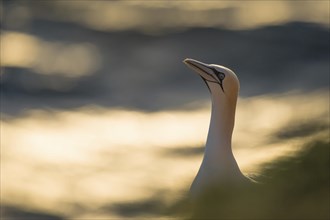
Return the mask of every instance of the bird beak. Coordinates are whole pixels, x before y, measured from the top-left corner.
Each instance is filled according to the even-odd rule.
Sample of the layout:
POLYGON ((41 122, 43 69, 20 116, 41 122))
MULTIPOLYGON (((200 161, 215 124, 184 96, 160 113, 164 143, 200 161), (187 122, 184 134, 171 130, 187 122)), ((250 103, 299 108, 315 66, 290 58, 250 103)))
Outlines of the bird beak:
POLYGON ((183 61, 189 68, 190 68, 195 71, 205 80, 211 82, 219 83, 218 79, 214 75, 214 73, 210 65, 203 63, 199 61, 188 58, 183 61))

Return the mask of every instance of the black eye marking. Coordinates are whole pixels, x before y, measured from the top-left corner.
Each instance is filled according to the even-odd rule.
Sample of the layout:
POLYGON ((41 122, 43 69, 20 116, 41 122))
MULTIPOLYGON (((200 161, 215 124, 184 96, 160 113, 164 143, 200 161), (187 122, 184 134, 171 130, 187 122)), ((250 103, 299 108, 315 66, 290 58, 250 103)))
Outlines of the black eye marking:
POLYGON ((212 70, 217 77, 218 77, 220 81, 224 80, 225 76, 226 75, 222 72, 217 71, 215 68, 212 68, 212 70))
POLYGON ((225 79, 225 74, 222 72, 217 71, 215 68, 212 68, 212 70, 214 73, 218 78, 220 82, 218 83, 220 86, 223 92, 224 92, 223 83, 224 77, 225 79))
POLYGON ((225 74, 221 72, 217 72, 217 75, 220 80, 223 80, 225 78, 225 74))

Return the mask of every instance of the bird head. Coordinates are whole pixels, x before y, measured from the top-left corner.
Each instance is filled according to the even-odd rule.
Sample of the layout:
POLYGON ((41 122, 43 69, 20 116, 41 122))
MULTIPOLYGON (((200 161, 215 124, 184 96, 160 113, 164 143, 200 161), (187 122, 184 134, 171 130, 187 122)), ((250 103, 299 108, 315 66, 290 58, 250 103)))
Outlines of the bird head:
POLYGON ((222 93, 226 95, 227 94, 233 94, 237 95, 238 94, 239 86, 239 81, 235 73, 231 70, 223 66, 214 64, 206 64, 199 61, 192 59, 188 58, 184 60, 185 64, 199 74, 206 83, 210 89, 211 93, 213 92, 211 88, 210 87, 211 84, 215 84, 220 88, 222 93))

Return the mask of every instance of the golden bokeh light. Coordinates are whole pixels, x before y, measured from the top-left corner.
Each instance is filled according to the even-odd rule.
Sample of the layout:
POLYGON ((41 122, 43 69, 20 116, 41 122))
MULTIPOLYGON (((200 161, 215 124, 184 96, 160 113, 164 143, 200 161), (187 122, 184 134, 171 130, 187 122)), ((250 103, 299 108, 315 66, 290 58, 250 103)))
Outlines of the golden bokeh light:
POLYGON ((101 55, 97 48, 92 43, 73 43, 49 42, 41 39, 35 36, 23 33, 10 31, 5 31, 0 35, 1 47, 1 55, 2 59, 1 64, 4 67, 11 67, 30 68, 36 72, 41 74, 52 75, 52 74, 61 75, 69 77, 78 77, 92 74, 100 68, 101 61, 101 55))
POLYGON ((36 57, 38 53, 39 45, 39 40, 35 37, 22 33, 6 32, 1 35, 0 41, 1 43, 1 65, 5 67, 9 66, 32 67, 36 61, 36 57))
POLYGON ((191 27, 223 27, 229 29, 245 29, 256 28, 269 25, 279 25, 294 21, 311 22, 329 26, 329 1, 301 1, 297 2, 289 1, 248 1, 243 4, 239 1, 135 1, 93 1, 93 3, 87 1, 83 1, 78 4, 73 1, 59 1, 55 3, 55 8, 65 8, 71 12, 66 14, 61 13, 61 19, 79 23, 92 29, 117 31, 122 30, 136 30, 149 33, 161 32, 167 29, 183 29, 191 27))

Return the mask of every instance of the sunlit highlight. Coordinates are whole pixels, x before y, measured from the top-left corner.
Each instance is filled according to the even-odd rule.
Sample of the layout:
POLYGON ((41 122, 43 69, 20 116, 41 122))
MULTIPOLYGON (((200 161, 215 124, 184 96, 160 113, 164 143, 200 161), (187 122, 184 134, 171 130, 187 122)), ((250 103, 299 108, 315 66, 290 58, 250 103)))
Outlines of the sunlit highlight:
POLYGON ((37 73, 49 75, 61 75, 71 77, 78 77, 92 74, 99 69, 101 62, 101 56, 99 51, 93 44, 87 43, 72 43, 72 44, 56 42, 49 42, 32 35, 16 32, 6 31, 0 36, 1 46, 1 65, 4 67, 11 67, 30 68, 37 73))
POLYGON ((272 25, 283 24, 292 21, 313 22, 329 26, 328 12, 329 2, 325 1, 306 1, 294 3, 290 1, 250 1, 243 4, 238 1, 94 1, 91 3, 88 1, 83 1, 78 4, 73 1, 59 1, 53 6, 59 9, 64 8, 68 9, 72 13, 62 14, 60 19, 79 23, 92 29, 120 31, 123 30, 136 30, 149 33, 161 32, 173 29, 195 27, 224 27, 228 29, 243 29, 256 28, 268 25, 272 25), (193 12, 194 16, 190 16, 193 12))

